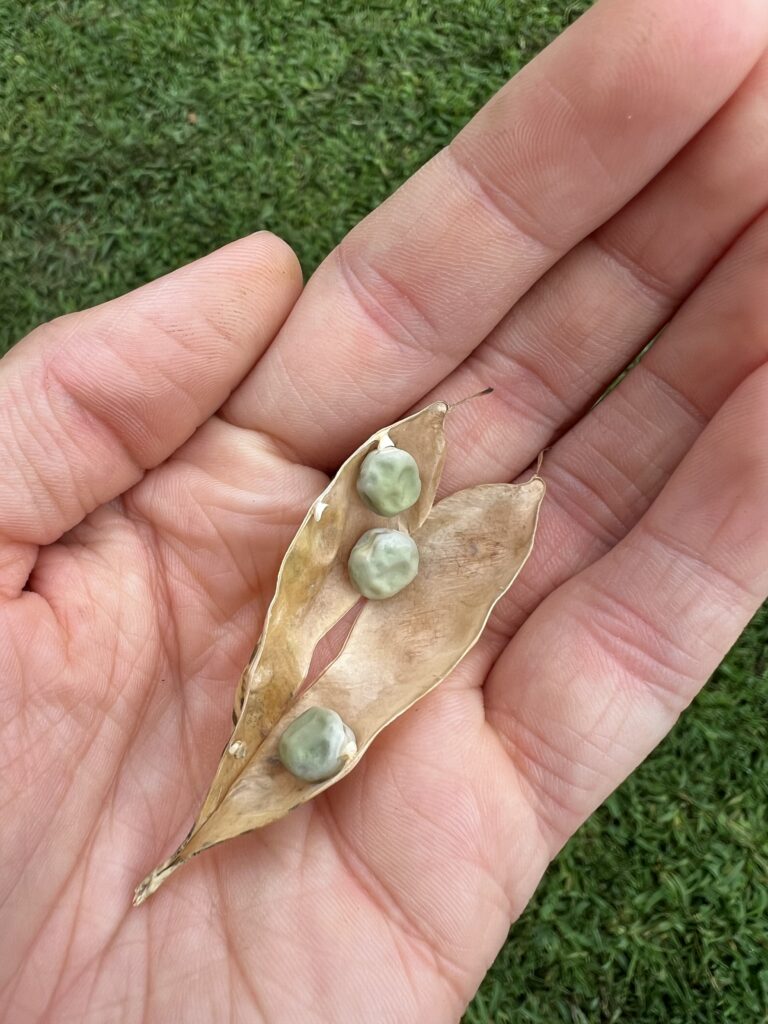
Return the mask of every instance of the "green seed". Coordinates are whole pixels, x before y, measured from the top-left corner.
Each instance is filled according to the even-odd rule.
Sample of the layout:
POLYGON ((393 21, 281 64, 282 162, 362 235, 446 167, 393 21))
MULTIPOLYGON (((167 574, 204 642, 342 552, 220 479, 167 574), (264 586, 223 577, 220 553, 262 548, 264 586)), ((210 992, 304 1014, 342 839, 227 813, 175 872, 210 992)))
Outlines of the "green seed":
POLYGON ((387 447, 369 453, 362 463, 357 482, 357 490, 363 501, 377 514, 387 517, 392 517, 409 508, 418 500, 421 490, 421 483, 418 465, 412 455, 405 450, 394 447, 387 447))
POLYGON ((382 599, 393 596, 410 584, 417 574, 419 565, 419 553, 416 544, 408 534, 396 530, 376 528, 365 532, 352 548, 348 562, 349 575, 356 588, 365 598, 382 599))
POLYGON ((320 707, 311 707, 296 718, 285 730, 279 742, 278 754, 283 766, 296 777, 306 782, 320 782, 336 775, 357 749, 354 734, 335 711, 320 707))

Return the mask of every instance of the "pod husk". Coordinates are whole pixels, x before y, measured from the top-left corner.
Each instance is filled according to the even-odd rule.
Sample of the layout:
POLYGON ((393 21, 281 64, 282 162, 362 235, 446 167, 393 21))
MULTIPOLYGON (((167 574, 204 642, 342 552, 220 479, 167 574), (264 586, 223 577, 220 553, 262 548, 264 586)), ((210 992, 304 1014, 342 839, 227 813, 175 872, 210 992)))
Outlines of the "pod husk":
MULTIPOLYGON (((312 505, 288 549, 279 570, 275 594, 268 610, 260 640, 240 679, 234 706, 235 727, 227 748, 240 740, 248 753, 270 732, 288 703, 304 682, 317 643, 361 598, 349 580, 346 567, 351 548, 366 530, 387 525, 410 533, 429 515, 445 461, 444 419, 449 407, 443 402, 438 402, 376 433, 344 462, 330 483, 312 505), (355 488, 361 464, 368 453, 389 440, 412 455, 419 468, 422 487, 418 502, 399 516, 389 519, 375 514, 359 497, 355 488)), ((242 768, 242 760, 234 759, 225 752, 194 827, 206 819, 242 768)))
POLYGON ((174 855, 153 871, 137 888, 134 903, 140 904, 179 866, 206 848, 276 820, 333 785, 352 770, 378 733, 446 677, 477 641, 496 602, 510 586, 531 552, 545 485, 537 475, 523 485, 489 484, 464 490, 447 497, 430 510, 444 458, 443 421, 447 407, 439 403, 373 436, 344 465, 319 500, 328 504, 318 519, 312 507, 285 557, 259 646, 243 675, 244 704, 194 827, 174 855), (295 697, 305 677, 317 642, 360 598, 345 576, 348 551, 360 534, 373 525, 394 524, 367 509, 356 493, 355 483, 360 462, 385 433, 416 457, 423 475, 420 503, 398 520, 397 527, 411 531, 420 551, 420 571, 413 583, 391 599, 365 602, 340 653, 311 686, 295 697), (334 708, 354 732, 359 750, 336 777, 321 783, 304 783, 284 769, 277 756, 278 739, 288 724, 311 705, 334 708))

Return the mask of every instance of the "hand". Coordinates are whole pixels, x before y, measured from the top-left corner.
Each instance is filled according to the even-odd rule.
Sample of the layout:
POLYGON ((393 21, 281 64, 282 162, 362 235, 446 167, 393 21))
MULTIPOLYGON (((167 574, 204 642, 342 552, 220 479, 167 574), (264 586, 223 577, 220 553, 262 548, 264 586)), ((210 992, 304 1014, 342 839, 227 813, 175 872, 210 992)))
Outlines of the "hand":
POLYGON ((0 661, 3 771, 0 989, 5 1020, 108 1024, 113 1021, 436 1022, 456 1020, 550 860, 566 839, 669 730, 768 592, 766 296, 766 113, 768 13, 763 0, 615 0, 597 6, 499 93, 455 141, 346 238, 318 271, 281 327, 301 288, 295 258, 270 234, 252 235, 127 297, 39 328, 0 363, 0 661), (535 552, 472 654, 443 686, 384 733, 349 779, 281 822, 201 855, 138 911, 129 906, 134 885, 186 833, 228 735, 233 688, 255 641, 283 551, 328 471, 373 430, 434 397, 454 401, 491 383, 495 392, 452 413, 443 494, 480 481, 511 480, 546 446, 547 493, 535 552), (590 407, 612 379, 667 324, 651 351, 597 407, 590 407))

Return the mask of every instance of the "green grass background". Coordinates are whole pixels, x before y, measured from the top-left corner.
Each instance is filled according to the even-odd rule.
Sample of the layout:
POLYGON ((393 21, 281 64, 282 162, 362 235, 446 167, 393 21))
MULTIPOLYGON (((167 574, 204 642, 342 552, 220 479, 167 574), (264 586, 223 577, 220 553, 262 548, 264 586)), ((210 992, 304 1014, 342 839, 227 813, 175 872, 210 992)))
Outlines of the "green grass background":
MULTIPOLYGON (((563 0, 370 0, 261 0, 27 2, 0 0, 0 352, 41 320, 114 296, 254 229, 269 227, 293 244, 308 274, 345 231, 446 142, 492 92, 586 7, 563 0)), ((556 861, 466 1014, 466 1024, 628 1022, 632 1024, 747 1024, 768 1020, 768 759, 767 614, 762 611, 673 735, 576 836, 556 861)))

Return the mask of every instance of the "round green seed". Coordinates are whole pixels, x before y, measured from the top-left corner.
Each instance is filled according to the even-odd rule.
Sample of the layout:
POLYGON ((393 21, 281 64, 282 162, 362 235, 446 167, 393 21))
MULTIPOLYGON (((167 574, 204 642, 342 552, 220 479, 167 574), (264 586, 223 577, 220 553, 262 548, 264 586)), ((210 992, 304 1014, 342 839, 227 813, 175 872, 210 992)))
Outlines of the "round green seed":
POLYGON ((392 517, 409 508, 418 500, 421 490, 421 483, 418 465, 410 453, 396 447, 387 447, 369 453, 362 462, 357 482, 358 493, 367 506, 381 516, 392 517))
POLYGON ((296 777, 306 782, 320 782, 336 775, 357 749, 354 734, 335 711, 320 707, 311 707, 296 718, 285 730, 279 742, 278 755, 283 766, 296 777))
POLYGON ((349 575, 356 589, 365 597, 371 599, 383 599, 393 596, 411 583, 417 574, 419 565, 419 553, 416 544, 408 534, 395 530, 383 528, 375 528, 365 532, 352 548, 348 562, 349 575))

